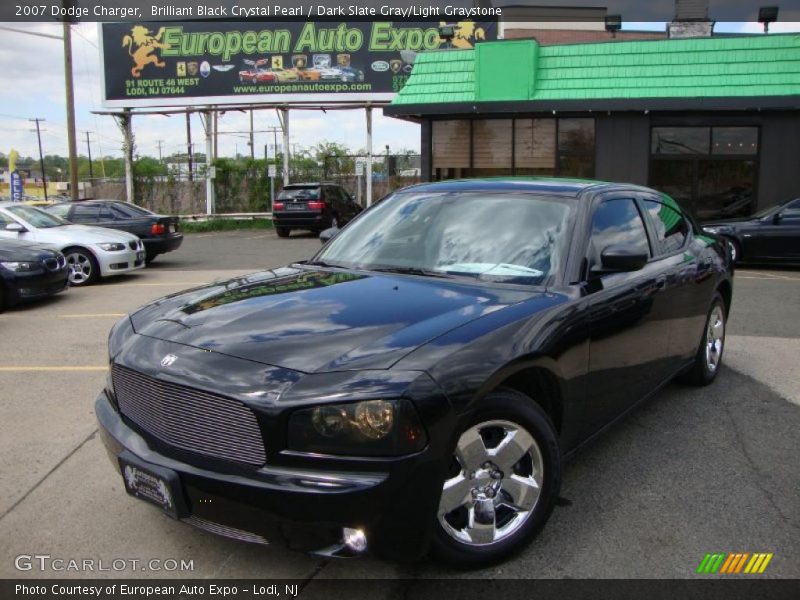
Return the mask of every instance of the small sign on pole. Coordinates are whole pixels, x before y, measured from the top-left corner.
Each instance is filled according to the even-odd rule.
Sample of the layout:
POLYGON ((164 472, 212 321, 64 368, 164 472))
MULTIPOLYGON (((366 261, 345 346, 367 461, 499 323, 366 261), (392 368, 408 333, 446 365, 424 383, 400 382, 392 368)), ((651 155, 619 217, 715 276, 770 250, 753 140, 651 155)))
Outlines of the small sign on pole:
POLYGON ((360 162, 357 162, 355 166, 355 174, 360 177, 363 176, 364 172, 364 164, 360 162))
POLYGON ((272 164, 268 165, 268 177, 273 178, 277 176, 277 170, 276 165, 272 164))

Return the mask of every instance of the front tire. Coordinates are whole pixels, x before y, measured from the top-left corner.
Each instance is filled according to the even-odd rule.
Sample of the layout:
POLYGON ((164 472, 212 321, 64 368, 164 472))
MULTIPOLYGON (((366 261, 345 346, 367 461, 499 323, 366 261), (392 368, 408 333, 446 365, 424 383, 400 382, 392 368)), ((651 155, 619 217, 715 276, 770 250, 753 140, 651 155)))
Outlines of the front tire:
POLYGON ((83 248, 68 248, 63 251, 70 271, 68 276, 71 286, 79 286, 88 285, 95 282, 100 276, 98 263, 93 254, 89 251, 83 248))
POLYGON ((740 261, 742 257, 741 246, 735 239, 731 238, 725 238, 727 242, 728 248, 729 253, 731 258, 731 263, 735 265, 736 263, 740 261))
POLYGON ((286 227, 276 227, 276 232, 279 238, 285 238, 289 237, 290 233, 290 229, 286 227))
POLYGON ((502 389, 490 394, 471 420, 460 432, 453 449, 452 462, 445 478, 432 541, 432 551, 436 557, 455 566, 472 568, 495 563, 517 552, 530 542, 547 521, 552 511, 559 492, 561 477, 561 457, 556 431, 549 417, 532 399, 514 390, 502 389))
POLYGON ((726 305, 721 295, 717 292, 712 301, 706 321, 701 342, 692 365, 679 378, 682 382, 696 386, 706 386, 713 382, 717 376, 722 365, 727 317, 726 305))

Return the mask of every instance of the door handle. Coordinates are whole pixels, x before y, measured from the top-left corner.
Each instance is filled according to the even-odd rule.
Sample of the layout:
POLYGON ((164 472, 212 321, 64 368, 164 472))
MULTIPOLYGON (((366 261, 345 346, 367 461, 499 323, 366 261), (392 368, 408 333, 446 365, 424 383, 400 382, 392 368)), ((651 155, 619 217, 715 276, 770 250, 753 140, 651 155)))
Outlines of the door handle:
POLYGON ((666 286, 666 282, 667 278, 666 275, 660 275, 656 278, 655 283, 656 290, 657 289, 664 289, 666 286))

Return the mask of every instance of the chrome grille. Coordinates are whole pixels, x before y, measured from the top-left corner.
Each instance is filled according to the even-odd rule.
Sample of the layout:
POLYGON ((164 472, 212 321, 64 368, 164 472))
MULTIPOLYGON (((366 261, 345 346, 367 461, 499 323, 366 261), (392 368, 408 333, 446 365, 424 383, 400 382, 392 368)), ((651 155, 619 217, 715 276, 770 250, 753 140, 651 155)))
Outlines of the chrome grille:
POLYGON ((267 545, 268 541, 263 537, 257 534, 231 527, 218 523, 210 521, 192 515, 182 520, 186 523, 203 530, 222 536, 246 542, 267 545))
POLYGON ((227 460, 261 466, 266 460, 263 439, 254 413, 240 402, 226 397, 159 380, 114 364, 112 368, 113 385, 120 412, 144 430, 166 444, 188 451, 227 460))

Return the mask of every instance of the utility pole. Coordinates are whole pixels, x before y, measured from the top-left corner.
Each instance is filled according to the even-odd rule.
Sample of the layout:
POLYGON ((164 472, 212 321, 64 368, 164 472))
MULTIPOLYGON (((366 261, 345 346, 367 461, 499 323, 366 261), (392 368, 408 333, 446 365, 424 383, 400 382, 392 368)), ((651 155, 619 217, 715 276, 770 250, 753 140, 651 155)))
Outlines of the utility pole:
POLYGON ((91 182, 94 179, 93 174, 92 157, 91 152, 90 135, 90 131, 85 131, 86 140, 87 148, 89 163, 89 178, 91 182))
POLYGON ((186 116, 186 122, 187 144, 188 166, 188 181, 192 182, 193 178, 193 147, 191 133, 191 113, 187 111, 186 116))
POLYGON ((75 115, 72 65, 71 22, 63 21, 64 66, 67 111, 67 124, 69 159, 70 183, 70 191, 72 200, 77 200, 79 196, 78 183, 77 150, 77 145, 75 125, 75 115))
POLYGON ((250 126, 249 142, 250 150, 251 160, 255 160, 254 134, 254 118, 253 109, 251 108, 249 112, 250 126))
POLYGON ((159 158, 159 162, 163 164, 162 152, 162 148, 163 140, 157 140, 159 158))
POLYGON ((40 122, 44 122, 46 119, 36 118, 34 119, 29 119, 29 121, 34 122, 36 129, 34 130, 37 134, 40 159, 40 167, 42 172, 42 176, 44 192, 44 199, 47 200, 48 198, 47 187, 47 181, 44 164, 42 146, 41 137, 40 122))

